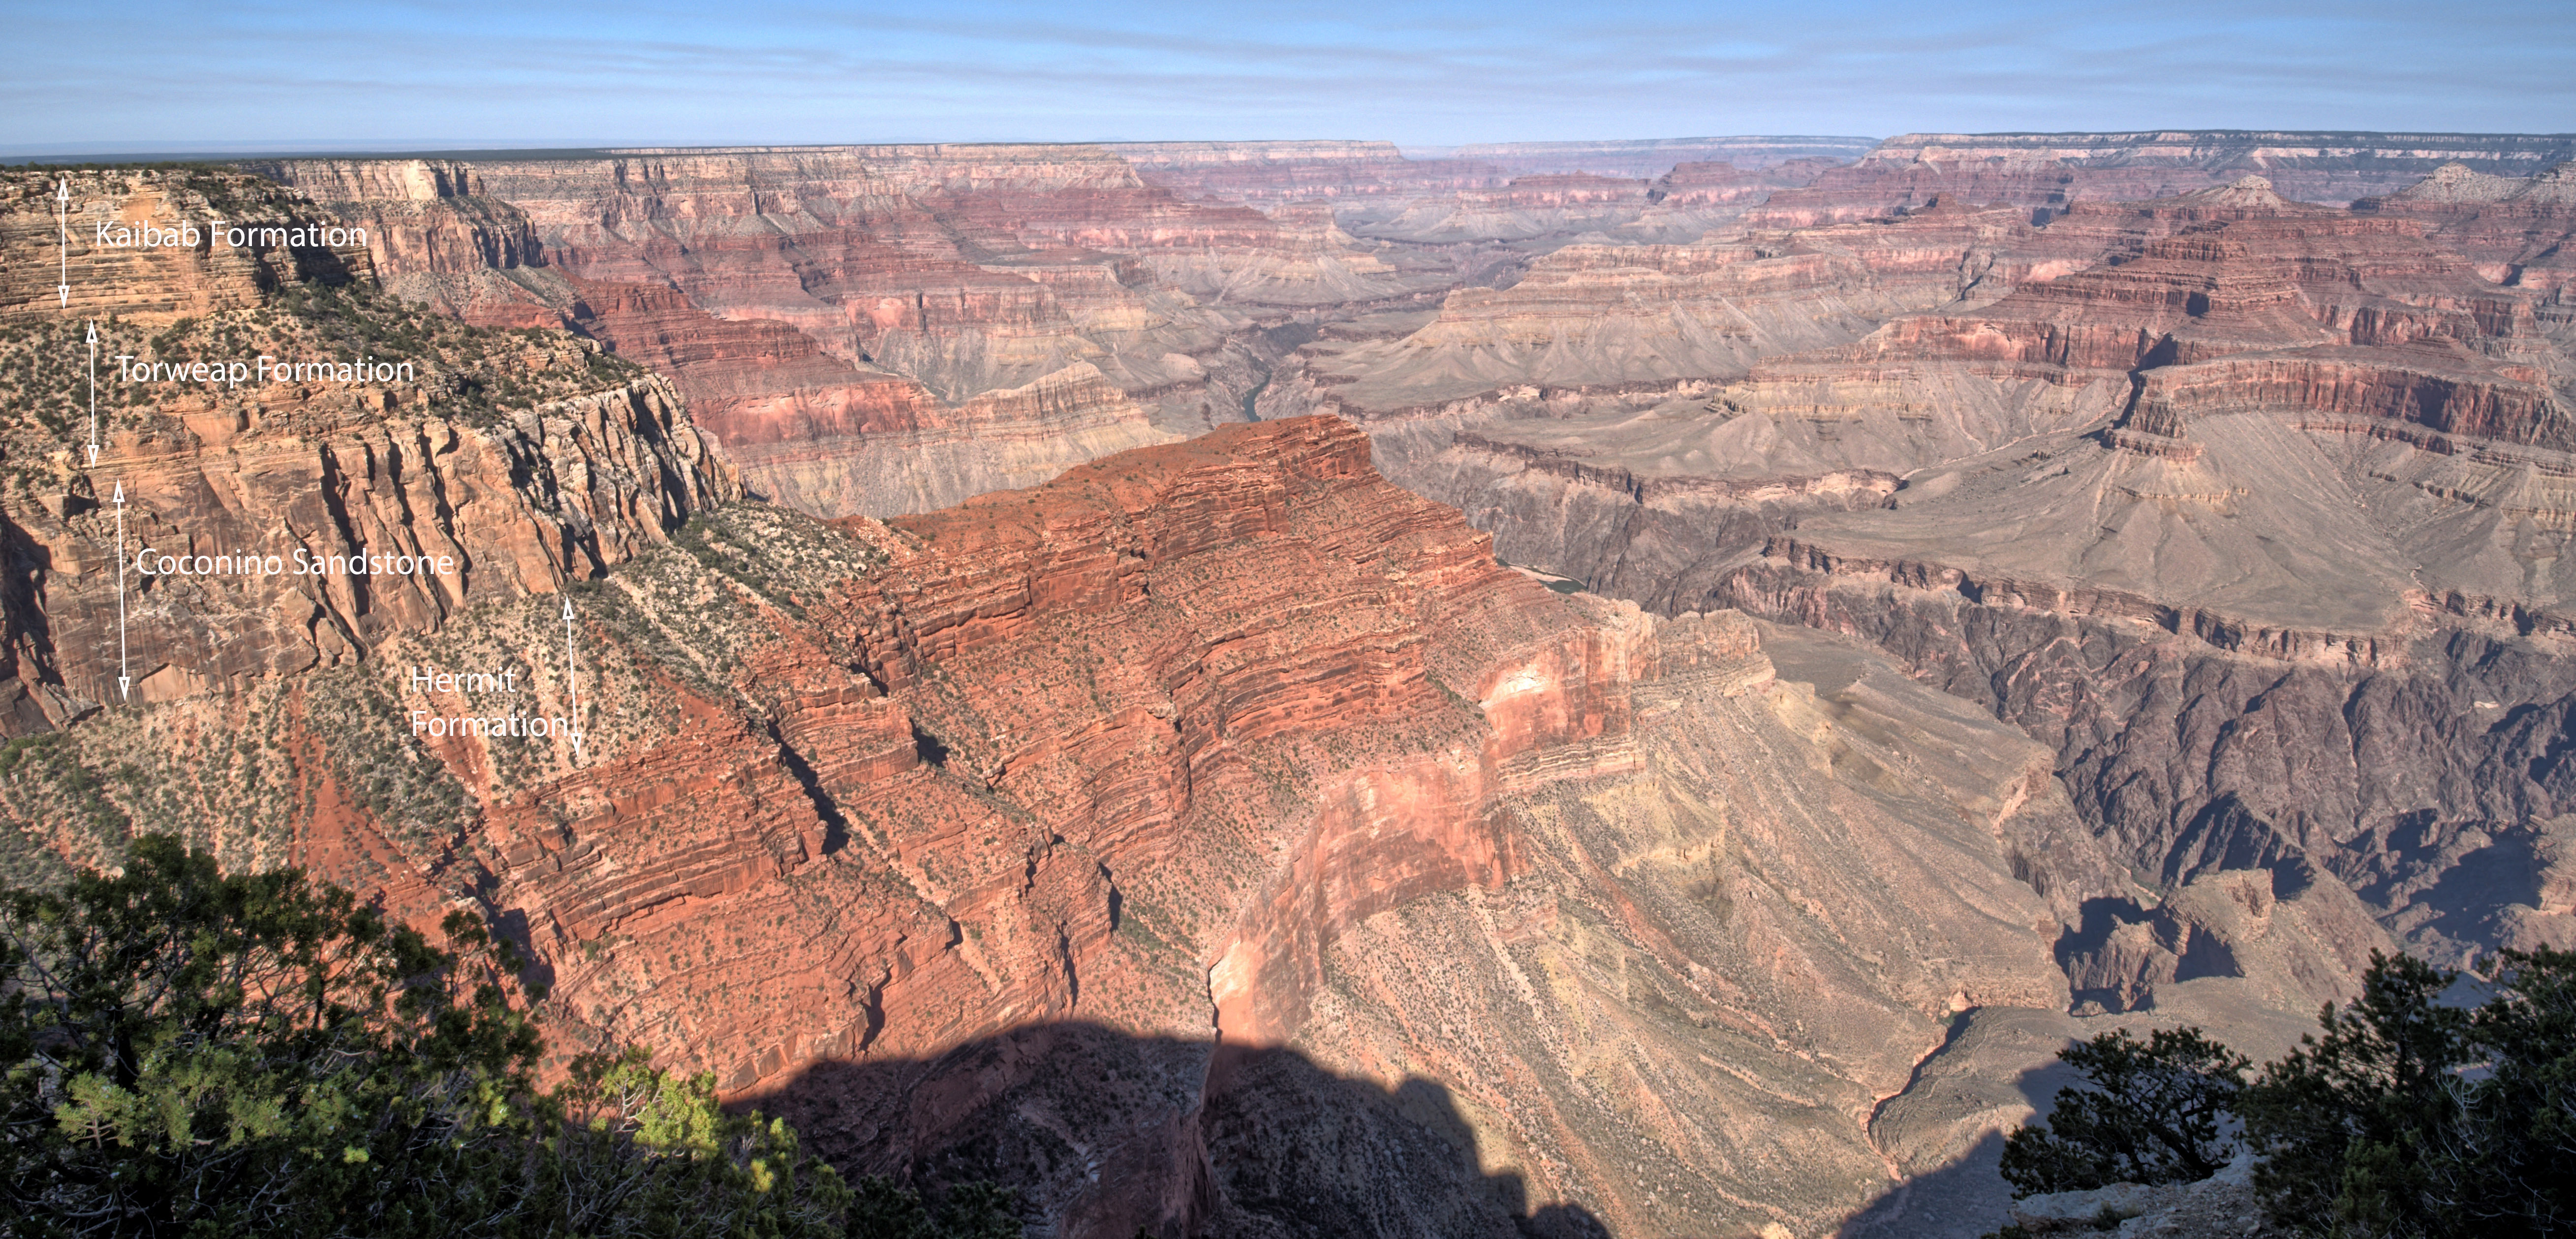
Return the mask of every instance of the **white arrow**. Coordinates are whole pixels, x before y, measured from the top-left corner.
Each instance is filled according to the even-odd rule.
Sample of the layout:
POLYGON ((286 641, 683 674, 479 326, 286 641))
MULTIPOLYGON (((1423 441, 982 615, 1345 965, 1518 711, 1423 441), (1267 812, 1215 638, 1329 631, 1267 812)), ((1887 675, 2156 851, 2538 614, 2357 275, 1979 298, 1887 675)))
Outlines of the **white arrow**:
POLYGON ((125 563, 123 557, 124 536, 122 516, 125 499, 120 482, 116 484, 113 498, 116 508, 118 571, 119 634, 120 654, 120 674, 118 678, 121 700, 130 699, 130 668, 128 661, 126 629, 127 617, 125 594, 125 563))
POLYGON ((98 337, 93 319, 88 325, 90 408, 90 442, 88 446, 88 458, 90 466, 95 466, 99 450, 96 393, 96 364, 98 337))
POLYGON ((67 308, 68 302, 67 250, 68 242, 67 218, 68 198, 68 179, 58 181, 58 254, 60 265, 58 293, 62 307, 67 308))
POLYGON ((571 736, 578 757, 581 752, 582 743, 581 716, 579 704, 577 666, 574 644, 574 627, 575 613, 567 597, 563 604, 562 614, 566 627, 567 675, 571 736))

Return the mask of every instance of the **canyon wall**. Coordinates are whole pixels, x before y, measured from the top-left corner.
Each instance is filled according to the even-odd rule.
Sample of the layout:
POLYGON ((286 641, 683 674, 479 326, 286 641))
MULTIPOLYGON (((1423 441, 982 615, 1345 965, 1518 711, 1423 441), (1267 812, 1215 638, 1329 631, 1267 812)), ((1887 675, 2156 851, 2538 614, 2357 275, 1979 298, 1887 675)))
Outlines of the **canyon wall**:
POLYGON ((76 188, 84 219, 308 219, 370 229, 365 247, 73 252, 77 299, 43 283, 51 204, 33 177, 0 185, 8 523, 5 866, 22 881, 113 858, 136 829, 177 827, 237 866, 303 863, 420 924, 471 907, 531 951, 557 1053, 633 1041, 778 1114, 849 1170, 1020 1186, 1031 1223, 1063 1235, 1591 1234, 1978 1233, 1999 1210, 1992 1137, 2027 1116, 2066 1037, 2196 1022, 2269 1054, 2381 948, 2437 956, 2566 937, 2568 625, 2560 597, 2572 373, 2546 245, 2557 181, 2468 170, 2343 211, 2288 201, 2255 179, 2144 202, 1928 203, 1809 227, 1758 219, 1818 166, 1473 170, 1353 144, 1170 147, 768 148, 517 161, 301 161, 264 174, 91 173, 76 188), (413 366, 403 381, 113 386, 89 460, 80 361, 95 317, 108 355, 164 364, 347 354, 413 366), (253 552, 446 558, 446 573, 114 577, 145 544, 179 562, 253 552), (1988 1190, 1941 1220, 1906 1184, 1973 1170, 1988 1190))
MULTIPOLYGON (((111 860, 125 831, 175 827, 238 864, 300 862, 418 922, 474 907, 531 950, 557 1055, 612 1041, 652 1044, 673 1067, 714 1070, 730 1096, 795 1116, 814 1144, 854 1170, 1011 1181, 1054 1234, 1328 1234, 1350 1208, 1443 1234, 1520 1234, 1522 1223, 1659 1235, 1771 1226, 1818 1233, 1887 1185, 1866 1124, 1963 1007, 2065 1004, 2051 940, 2113 871, 2085 853, 2039 748, 1898 679, 1840 705, 1778 681, 1753 623, 1565 598, 1494 562, 1487 538, 1375 474, 1366 436, 1339 420, 1310 417, 1106 457, 1033 490, 992 493, 930 516, 831 524, 713 493, 688 510, 597 517, 646 543, 593 580, 568 572, 471 593, 449 616, 375 629, 358 657, 238 668, 207 649, 165 653, 191 691, 114 701, 12 752, 5 805, 15 864, 111 860), (1455 1192, 1426 1191, 1405 1162, 1364 1159, 1308 1179, 1299 1158, 1367 1125, 1463 1176, 1455 1192), (577 720, 583 739, 421 727, 420 720, 522 715, 577 720), (1911 732, 1954 731, 1965 754, 1901 782, 1911 732), (1272 1190, 1284 1174, 1335 1205, 1307 1210, 1272 1190)), ((153 488, 160 518, 195 528, 227 505, 183 508, 153 488)), ((95 683, 104 659, 66 658, 64 684, 95 683)))
POLYGON ((1408 159, 1384 142, 649 148, 543 158, 284 160, 245 165, 339 219, 374 230, 376 275, 396 294, 486 326, 568 326, 672 377, 706 432, 738 451, 751 490, 824 516, 925 511, 998 486, 1022 485, 1102 454, 1246 418, 1280 355, 1326 323, 1422 309, 1459 286, 1509 282, 1529 259, 1593 232, 1631 241, 1688 242, 1756 206, 1777 187, 1805 184, 1856 140, 1728 140, 1501 149, 1491 158, 1408 159), (1622 176, 1581 171, 1606 159, 1622 176))
MULTIPOLYGON (((666 538, 695 512, 741 495, 733 466, 707 448, 668 381, 605 357, 593 343, 460 327, 370 294, 367 246, 340 251, 171 246, 122 251, 95 247, 106 221, 169 228, 216 213, 243 224, 296 223, 287 203, 260 201, 260 182, 237 177, 192 189, 180 173, 107 173, 74 178, 85 244, 70 256, 80 295, 65 309, 40 296, 14 302, 4 343, 13 419, 0 433, 10 465, 0 518, 16 564, 9 595, 10 677, 0 729, 13 736, 57 729, 119 700, 160 701, 236 692, 286 672, 348 663, 395 636, 437 630, 460 612, 602 574, 666 538), (265 380, 250 369, 260 359, 299 362, 336 355, 402 369, 399 381, 352 383, 321 375, 265 380), (305 561, 391 556, 445 567, 381 577, 360 571, 296 572, 305 561), (216 382, 142 378, 144 370, 193 364, 234 370, 216 382), (193 566, 202 555, 254 561, 260 568, 207 574, 193 566), (105 365, 99 396, 86 395, 85 352, 105 365), (99 405, 88 452, 82 407, 99 405)), ((6 218, 11 271, 26 271, 54 221, 31 218, 23 192, 6 218)))
MULTIPOLYGON (((1734 353, 1590 349, 1584 369, 1558 368, 1576 337, 1556 327, 1553 349, 1433 387, 1407 367, 1484 306, 1455 294, 1441 319, 1389 341, 1312 343, 1291 360, 1302 380, 1274 387, 1281 412, 1307 401, 1369 424, 1394 477, 1462 508, 1508 558, 1671 614, 1723 607, 1864 638, 1927 683, 1978 704, 2047 746, 2085 821, 2142 885, 2099 903, 2058 945, 2081 1010, 2167 1009, 2201 978, 2281 976, 2347 967, 2377 934, 2453 964, 2484 950, 2576 937, 2555 869, 2566 824, 2557 759, 2571 687, 2559 563, 2576 389, 2547 253, 2561 170, 2510 178, 2459 168, 2348 210, 2289 202, 2257 177, 2144 203, 2069 202, 2038 225, 1997 211, 1975 262, 1927 261, 1923 309, 1876 325, 1845 296, 1787 289, 1779 308, 1853 316, 1855 338, 1806 346, 1749 332, 1734 353), (2232 962, 2211 973, 2178 962, 2218 924, 2186 892, 2238 870, 2316 905, 2296 930, 2266 939, 2314 954, 2298 966, 2232 962)), ((1964 214, 1948 202, 1874 222, 1748 232, 1736 253, 1706 241, 1711 308, 1742 309, 1741 281, 1838 232, 1891 238, 1882 249, 1847 251, 1880 281, 1903 233, 1964 214)), ((1491 302, 1530 322, 1584 323, 1581 309, 1547 310, 1581 249, 1563 249, 1491 302)), ((1658 275, 1606 284, 1593 305, 1639 306, 1658 275)), ((1480 355, 1508 359, 1506 325, 1480 355)))
POLYGON ((756 449, 745 457, 752 487, 827 514, 924 510, 998 484, 1031 481, 1093 456, 1237 418, 1249 357, 1232 338, 1249 328, 1245 310, 1206 308, 1180 287, 1220 288, 1237 304, 1405 293, 1408 278, 1336 244, 1330 228, 1283 226, 1248 208, 1193 205, 1138 180, 1125 162, 1095 147, 873 147, 634 152, 597 160, 289 161, 261 169, 347 219, 372 221, 397 242, 378 254, 389 288, 484 322, 567 324, 671 372, 709 434, 756 449), (1146 273, 1169 254, 1188 275, 1169 288, 1146 273), (782 423, 795 426, 795 449, 780 451, 782 423), (1043 394, 1084 388, 1077 400, 1043 399, 1043 394))
MULTIPOLYGON (((238 868, 301 864, 421 926, 468 908, 528 949, 554 1056, 628 1042, 786 1115, 847 1169, 1019 1186, 1032 1222, 1059 1234, 1328 1234, 1358 1212, 1437 1234, 1824 1230, 1890 1185, 1868 1124, 1962 1008, 2059 1010, 2069 999, 2051 944, 2118 875, 2078 827, 2037 746, 1881 670, 1817 691, 1779 681, 1753 622, 1568 598, 1495 561, 1489 538, 1377 474, 1366 434, 1338 418, 1291 418, 1106 456, 1031 489, 998 490, 923 516, 826 522, 746 498, 725 452, 701 438, 673 385, 625 358, 793 346, 749 332, 708 342, 639 330, 616 352, 560 330, 468 326, 380 292, 358 264, 184 249, 79 256, 84 306, 24 297, 6 323, 8 534, 22 565, 6 596, 17 705, 0 797, 10 878, 47 882, 70 864, 112 864, 135 831, 174 829, 238 868), (106 352, 166 369, 352 351, 399 374, 111 387, 97 458, 72 449, 88 306, 103 303, 106 352), (309 574, 244 565, 353 554, 438 568, 309 574), (1412 1151, 1304 1174, 1350 1133, 1412 1151), (1905 736, 1952 734, 1956 755, 1926 762, 1905 736), (1319 1211, 1279 1195, 1286 1180, 1335 1198, 1319 1211)), ((150 172, 85 178, 83 213, 165 223, 209 208, 150 172)), ((570 275, 562 286, 625 325, 673 312, 668 299, 570 275)), ((42 196, 20 185, 7 220, 13 271, 42 249, 42 196)), ((1009 395, 1076 417, 1096 374, 1076 382, 1009 395)), ((893 404, 849 412, 872 434, 909 428, 893 404)))

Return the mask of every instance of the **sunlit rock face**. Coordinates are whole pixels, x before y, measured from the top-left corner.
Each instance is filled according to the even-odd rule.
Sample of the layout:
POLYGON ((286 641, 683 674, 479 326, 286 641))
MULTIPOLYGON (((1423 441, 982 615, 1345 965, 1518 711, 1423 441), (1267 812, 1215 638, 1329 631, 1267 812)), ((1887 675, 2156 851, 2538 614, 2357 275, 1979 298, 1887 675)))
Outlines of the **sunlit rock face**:
MULTIPOLYGON (((0 513, 22 563, 9 597, 11 678, 0 729, 14 736, 60 728, 126 696, 153 703, 240 692, 286 673, 350 664, 384 641, 441 630, 467 610, 557 591, 566 581, 596 577, 666 541, 694 512, 741 497, 736 469, 706 443, 667 379, 592 366, 597 347, 561 333, 483 339, 484 366, 525 380, 528 397, 513 408, 460 400, 458 374, 391 343, 407 377, 390 382, 263 378, 257 365, 365 352, 290 332, 273 298, 370 276, 377 238, 341 249, 227 246, 98 248, 96 238, 115 221, 173 227, 214 217, 287 223, 328 217, 282 204, 232 202, 259 184, 237 175, 191 188, 180 174, 85 174, 75 186, 88 243, 76 257, 79 295, 65 308, 51 289, 10 301, 8 455, 22 463, 0 513), (90 326, 100 331, 98 456, 90 458, 81 417, 51 434, 30 411, 59 399, 80 411, 90 326), (295 570, 302 562, 394 555, 441 567, 386 576, 295 570), (229 368, 235 377, 213 382, 125 379, 130 368, 188 363, 229 368), (209 555, 267 566, 206 576, 155 566, 209 555)), ((0 220, 10 271, 53 270, 57 236, 49 202, 18 196, 0 220)))

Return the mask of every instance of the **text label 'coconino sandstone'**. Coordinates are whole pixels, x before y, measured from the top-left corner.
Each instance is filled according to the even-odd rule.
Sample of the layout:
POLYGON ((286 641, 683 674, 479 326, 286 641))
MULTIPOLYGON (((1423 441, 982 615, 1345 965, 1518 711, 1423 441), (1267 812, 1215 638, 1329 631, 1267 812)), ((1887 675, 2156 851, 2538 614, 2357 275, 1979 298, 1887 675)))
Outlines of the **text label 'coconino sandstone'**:
POLYGON ((119 377, 124 382, 194 383, 221 384, 235 388, 246 382, 290 383, 297 382, 377 383, 414 381, 415 369, 412 362, 389 363, 364 356, 355 361, 316 360, 283 362, 263 354, 253 362, 166 362, 152 361, 135 364, 134 355, 118 355, 119 377))
POLYGON ((233 249, 279 247, 286 248, 363 247, 369 244, 365 228, 327 224, 230 224, 217 219, 201 228, 194 220, 165 226, 147 222, 131 224, 116 220, 96 224, 96 243, 99 248, 197 248, 206 244, 209 237, 233 249))
POLYGON ((313 553, 298 547, 290 557, 271 554, 166 554, 147 546, 136 555, 134 567, 143 576, 417 576, 426 575, 449 576, 456 572, 456 559, 451 555, 392 553, 368 554, 313 553))
MULTIPOLYGON (((486 738, 529 738, 578 737, 570 720, 564 717, 531 716, 517 713, 486 715, 439 716, 421 708, 408 712, 413 735, 428 738, 472 736, 486 738)), ((515 686, 516 668, 499 672, 445 673, 433 667, 412 666, 409 686, 416 692, 482 691, 516 695, 520 690, 515 686)))

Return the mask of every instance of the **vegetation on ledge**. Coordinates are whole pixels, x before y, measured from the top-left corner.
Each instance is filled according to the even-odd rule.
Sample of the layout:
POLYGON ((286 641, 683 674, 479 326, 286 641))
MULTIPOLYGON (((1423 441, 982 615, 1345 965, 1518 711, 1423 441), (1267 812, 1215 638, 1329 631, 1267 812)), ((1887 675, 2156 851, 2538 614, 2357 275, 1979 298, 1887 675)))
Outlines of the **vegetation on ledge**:
POLYGON ((2087 1083, 2061 1091, 2049 1124, 2021 1128, 2008 1139, 2001 1171, 2019 1196, 2098 1189, 2118 1183, 2181 1183, 2208 1177, 2247 1148, 2263 1158, 2252 1182, 2271 1223, 2293 1234, 2331 1239, 2509 1239, 2576 1233, 2576 952, 2547 949, 2502 952, 2482 973, 2463 976, 2408 957, 2374 956, 2357 1001, 2320 1012, 2321 1031, 2247 1082, 2248 1061, 2194 1029, 2158 1032, 2145 1045, 2115 1030, 2063 1054, 2087 1083), (2454 996, 2469 987, 2484 991, 2484 1001, 2468 1006, 2454 996))

